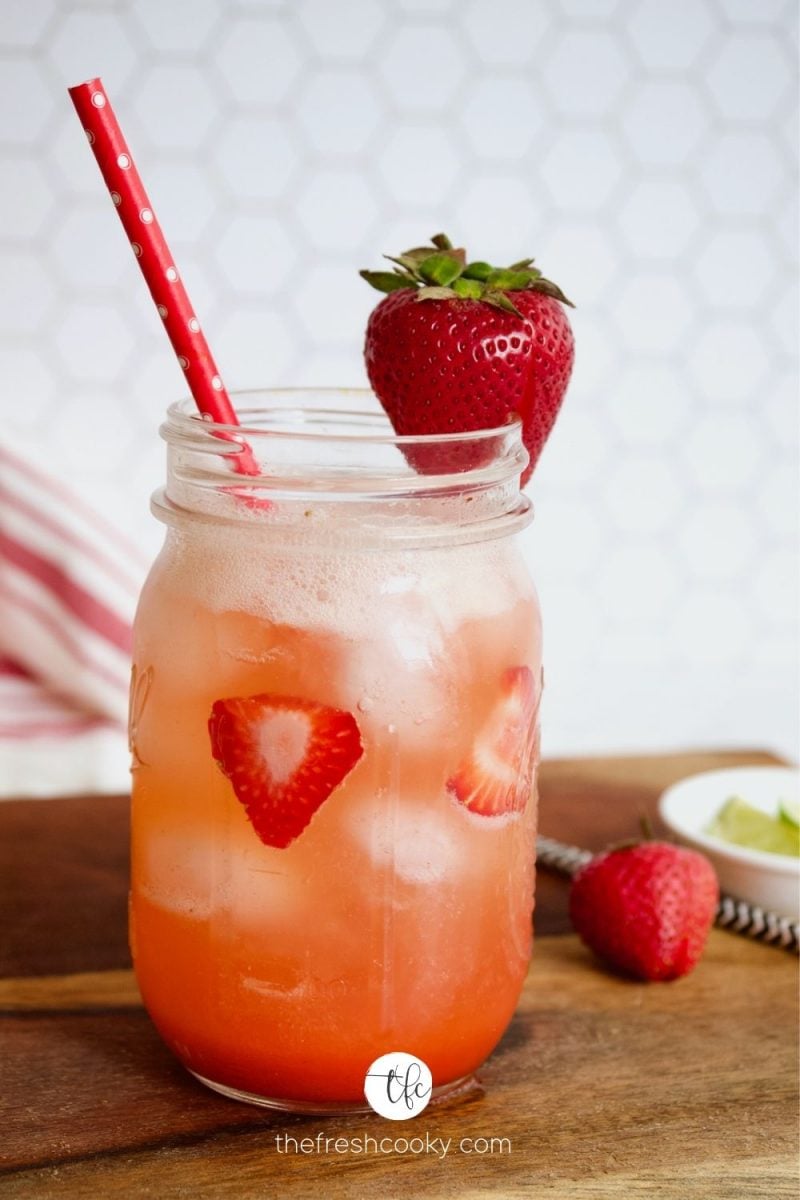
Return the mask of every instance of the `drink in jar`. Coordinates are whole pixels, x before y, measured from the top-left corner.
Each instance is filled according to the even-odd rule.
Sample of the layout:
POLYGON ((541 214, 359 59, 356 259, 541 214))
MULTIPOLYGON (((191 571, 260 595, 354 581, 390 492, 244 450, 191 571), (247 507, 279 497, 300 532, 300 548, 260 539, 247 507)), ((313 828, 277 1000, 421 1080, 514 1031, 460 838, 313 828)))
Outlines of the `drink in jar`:
POLYGON ((145 586, 137 616, 131 708, 133 774, 132 951, 144 1002, 163 1038, 188 1069, 210 1085, 244 1099, 302 1111, 363 1107, 365 1072, 380 1055, 401 1049, 427 1062, 439 1093, 460 1086, 490 1054, 512 1019, 531 951, 541 644, 537 600, 515 536, 529 518, 515 482, 524 456, 513 428, 471 442, 481 453, 458 456, 458 471, 418 476, 376 417, 346 419, 311 406, 289 417, 274 401, 247 436, 274 473, 258 491, 234 487, 213 429, 174 409, 167 424, 171 477, 155 508, 168 525, 166 544, 145 586), (299 425, 300 448, 276 445, 275 431, 299 425), (335 441, 342 427, 357 445, 335 441))

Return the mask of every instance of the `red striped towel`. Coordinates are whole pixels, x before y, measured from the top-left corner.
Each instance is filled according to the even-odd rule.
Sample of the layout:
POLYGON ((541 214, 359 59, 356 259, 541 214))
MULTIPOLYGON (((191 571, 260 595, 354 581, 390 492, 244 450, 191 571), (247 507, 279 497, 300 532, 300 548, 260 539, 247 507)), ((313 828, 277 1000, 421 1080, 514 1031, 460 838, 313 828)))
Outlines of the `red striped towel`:
POLYGON ((87 790, 117 790, 126 784, 124 738, 130 670, 131 624, 138 591, 146 571, 142 555, 73 491, 45 472, 18 443, 0 448, 0 795, 53 794, 87 790))

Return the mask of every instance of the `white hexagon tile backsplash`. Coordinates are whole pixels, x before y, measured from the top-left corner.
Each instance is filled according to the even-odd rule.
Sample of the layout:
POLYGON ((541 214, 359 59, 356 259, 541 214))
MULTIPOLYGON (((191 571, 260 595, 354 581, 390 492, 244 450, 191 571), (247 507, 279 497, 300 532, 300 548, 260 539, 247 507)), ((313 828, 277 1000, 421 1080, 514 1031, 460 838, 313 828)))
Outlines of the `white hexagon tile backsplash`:
POLYGON ((66 474, 149 549, 159 540, 146 500, 164 470, 156 425, 183 384, 67 99, 66 86, 95 74, 103 75, 226 379, 232 386, 363 382, 362 331, 374 299, 355 271, 444 227, 483 256, 509 260, 532 252, 574 299, 578 357, 569 398, 531 488, 539 515, 524 543, 540 584, 547 637, 546 753, 703 745, 764 745, 797 754, 798 468, 797 405, 797 6, 793 0, 24 0, 3 0, 0 12, 0 377, 4 424, 38 440, 43 460, 66 474))

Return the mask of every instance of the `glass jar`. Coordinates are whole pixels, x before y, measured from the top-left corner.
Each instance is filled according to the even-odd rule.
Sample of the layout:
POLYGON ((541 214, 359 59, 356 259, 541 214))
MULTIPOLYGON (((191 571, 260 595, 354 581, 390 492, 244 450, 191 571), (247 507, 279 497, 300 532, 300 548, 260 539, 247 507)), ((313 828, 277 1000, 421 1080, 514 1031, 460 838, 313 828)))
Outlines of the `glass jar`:
POLYGON ((518 423, 465 435, 397 438, 368 392, 250 393, 238 397, 242 428, 219 427, 192 413, 189 403, 173 404, 161 431, 168 445, 168 485, 153 498, 153 511, 167 525, 166 542, 147 579, 136 618, 130 721, 133 781, 131 947, 143 1001, 165 1041, 187 1068, 207 1085, 236 1098, 297 1112, 362 1110, 366 1069, 385 1052, 404 1051, 425 1061, 437 1096, 461 1086, 490 1053, 510 1022, 526 973, 531 949, 541 657, 539 607, 515 537, 532 516, 518 480, 526 461, 518 423), (252 478, 231 469, 246 439, 263 472, 252 478))

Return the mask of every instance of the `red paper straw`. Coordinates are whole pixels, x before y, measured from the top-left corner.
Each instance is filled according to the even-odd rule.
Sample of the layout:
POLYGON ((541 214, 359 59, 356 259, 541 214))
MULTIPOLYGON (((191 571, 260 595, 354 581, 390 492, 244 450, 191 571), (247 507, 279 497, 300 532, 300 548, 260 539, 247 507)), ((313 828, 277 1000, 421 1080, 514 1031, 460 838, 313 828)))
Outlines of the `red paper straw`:
MULTIPOLYGON (((115 206, 199 411, 221 424, 239 425, 238 419, 180 277, 128 147, 100 79, 94 78, 68 90, 115 206)), ((241 452, 233 458, 235 469, 243 474, 258 475, 260 469, 249 446, 232 435, 221 435, 241 445, 241 452)))

